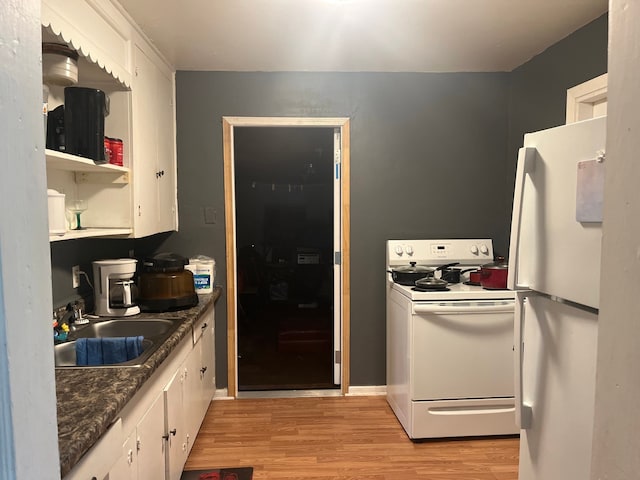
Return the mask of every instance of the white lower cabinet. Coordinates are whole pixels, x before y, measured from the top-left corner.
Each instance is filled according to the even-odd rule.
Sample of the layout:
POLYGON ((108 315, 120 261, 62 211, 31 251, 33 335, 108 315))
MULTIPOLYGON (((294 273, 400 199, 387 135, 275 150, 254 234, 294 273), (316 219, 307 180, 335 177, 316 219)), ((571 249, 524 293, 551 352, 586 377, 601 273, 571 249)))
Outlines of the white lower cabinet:
POLYGON ((64 478, 75 480, 101 480, 117 477, 110 477, 110 471, 120 460, 121 454, 122 434, 123 421, 119 418, 113 423, 105 433, 78 463, 70 473, 64 478))
POLYGON ((187 362, 188 378, 186 387, 189 391, 188 402, 185 406, 186 417, 185 419, 190 438, 189 451, 192 447, 204 416, 201 412, 206 412, 215 393, 215 380, 214 345, 213 312, 207 313, 194 326, 194 347, 187 362))
POLYGON ((215 387, 212 383, 213 373, 213 310, 206 312, 194 326, 193 333, 194 345, 181 366, 163 390, 165 410, 165 429, 168 443, 167 448, 167 480, 179 480, 183 467, 192 448, 202 422, 215 391, 215 387), (206 364, 202 359, 212 359, 206 364))
POLYGON ((112 480, 118 479, 119 480, 136 480, 138 477, 137 466, 138 468, 138 462, 136 450, 136 442, 134 437, 128 437, 122 447, 123 454, 113 468, 109 473, 109 479, 112 480))
POLYGON ((187 454, 190 452, 199 430, 202 419, 201 412, 206 411, 201 408, 200 394, 200 355, 201 345, 198 341, 186 362, 185 370, 187 379, 185 386, 186 391, 183 413, 184 411, 184 420, 187 433, 187 454))
POLYGON ((210 324, 208 329, 203 334, 201 341, 201 358, 202 366, 200 372, 200 376, 202 387, 202 407, 206 413, 209 407, 211 401, 214 396, 216 388, 215 365, 214 345, 215 339, 215 330, 213 326, 214 320, 212 311, 210 318, 210 324))
POLYGON ((188 396, 186 378, 186 369, 181 367, 164 389, 165 425, 167 450, 166 463, 166 479, 172 480, 179 479, 188 454, 188 436, 185 419, 185 404, 188 400, 188 396))
POLYGON ((206 310, 193 327, 192 336, 186 336, 122 411, 119 418, 64 479, 129 480, 179 480, 185 463, 215 390, 213 382, 213 332, 214 312, 213 306, 206 310))
POLYGON ((136 428, 136 439, 135 446, 138 464, 137 469, 138 479, 153 479, 157 478, 162 479, 165 473, 164 465, 166 448, 164 421, 164 404, 162 395, 158 395, 152 405, 138 424, 136 428))
POLYGON ((109 475, 109 480, 165 479, 165 451, 166 447, 164 436, 165 429, 164 418, 164 399, 162 395, 158 395, 137 425, 135 429, 123 444, 122 455, 114 468, 109 475))

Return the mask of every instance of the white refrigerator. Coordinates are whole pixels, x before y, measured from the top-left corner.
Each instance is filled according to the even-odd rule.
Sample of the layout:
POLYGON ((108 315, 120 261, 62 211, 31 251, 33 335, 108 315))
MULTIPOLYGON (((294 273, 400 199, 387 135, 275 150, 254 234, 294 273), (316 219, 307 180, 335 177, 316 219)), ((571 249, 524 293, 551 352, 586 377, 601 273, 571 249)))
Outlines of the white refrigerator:
POLYGON ((519 480, 588 480, 590 475, 594 408, 600 274, 602 212, 605 159, 606 116, 525 135, 518 157, 512 220, 508 285, 516 294, 516 313, 514 330, 516 418, 521 430, 519 469, 519 480))

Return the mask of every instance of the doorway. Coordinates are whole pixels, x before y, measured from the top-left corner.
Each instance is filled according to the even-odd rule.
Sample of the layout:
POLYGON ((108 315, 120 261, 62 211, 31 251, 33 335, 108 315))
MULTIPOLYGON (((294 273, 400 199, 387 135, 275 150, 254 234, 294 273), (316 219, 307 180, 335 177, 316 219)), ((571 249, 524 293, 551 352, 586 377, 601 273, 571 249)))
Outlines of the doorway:
POLYGON ((227 239, 228 369, 228 395, 235 397, 240 392, 306 391, 322 389, 345 392, 348 385, 348 340, 348 287, 349 231, 348 227, 349 121, 345 119, 253 118, 225 117, 223 121, 225 172, 225 204, 227 239))

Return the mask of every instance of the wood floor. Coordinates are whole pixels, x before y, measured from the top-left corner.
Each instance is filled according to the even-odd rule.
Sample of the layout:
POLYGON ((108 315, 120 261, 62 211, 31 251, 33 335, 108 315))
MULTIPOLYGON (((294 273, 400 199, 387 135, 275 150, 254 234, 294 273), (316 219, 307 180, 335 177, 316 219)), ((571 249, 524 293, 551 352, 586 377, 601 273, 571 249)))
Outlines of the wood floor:
POLYGON ((427 441, 413 442, 409 440, 383 396, 219 400, 211 403, 184 470, 249 466, 254 468, 253 480, 290 480, 297 479, 332 480, 517 480, 519 439, 513 437, 427 441))

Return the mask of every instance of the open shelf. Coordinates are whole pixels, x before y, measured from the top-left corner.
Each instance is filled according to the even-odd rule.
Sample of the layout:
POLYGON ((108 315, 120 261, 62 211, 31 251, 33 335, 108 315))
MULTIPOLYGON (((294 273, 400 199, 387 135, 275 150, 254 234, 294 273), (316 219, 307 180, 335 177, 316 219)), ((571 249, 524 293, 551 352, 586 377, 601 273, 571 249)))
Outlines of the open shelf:
POLYGON ((50 242, 95 237, 118 236, 127 236, 132 233, 132 229, 124 228, 88 228, 81 230, 69 230, 63 235, 50 235, 49 238, 50 242))
POLYGON ((85 158, 50 149, 46 149, 46 154, 47 166, 60 170, 80 172, 105 173, 112 173, 129 174, 129 168, 106 163, 102 164, 95 164, 92 160, 85 158))

